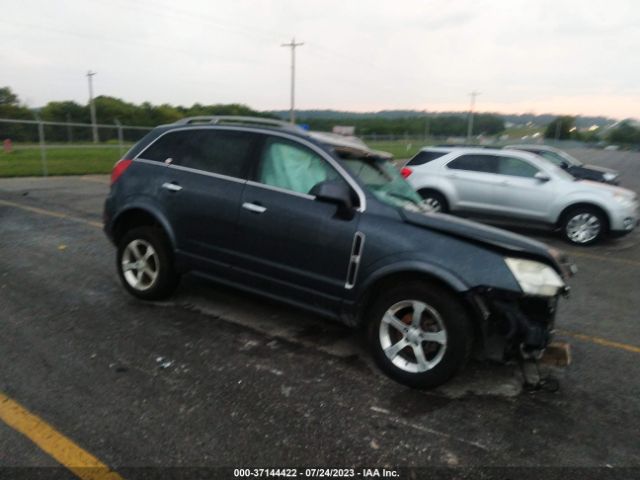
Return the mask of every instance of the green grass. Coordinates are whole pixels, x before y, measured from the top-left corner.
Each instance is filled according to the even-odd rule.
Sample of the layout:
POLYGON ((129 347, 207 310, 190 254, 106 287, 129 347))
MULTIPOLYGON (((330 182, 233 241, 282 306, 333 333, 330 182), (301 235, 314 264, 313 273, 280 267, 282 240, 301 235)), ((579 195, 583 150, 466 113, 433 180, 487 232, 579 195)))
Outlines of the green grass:
MULTIPOLYGON (((120 157, 120 150, 116 147, 91 147, 81 148, 56 147, 47 149, 47 163, 48 175, 73 175, 110 173, 114 164, 120 157)), ((42 176, 43 172, 39 148, 33 147, 16 149, 11 153, 0 152, 0 177, 37 176, 42 176)))
MULTIPOLYGON (((114 164, 120 157, 120 152, 117 147, 97 146, 81 146, 73 147, 55 146, 46 150, 48 175, 68 175, 101 174, 110 173, 114 164)), ((0 177, 42 176, 43 172, 39 147, 35 146, 15 148, 10 155, 0 150, 0 177)), ((371 148, 392 153, 396 159, 409 159, 426 143, 421 140, 396 140, 390 141, 368 142, 371 148)))
POLYGON ((544 133, 545 128, 540 126, 519 126, 507 128, 504 134, 508 135, 509 140, 521 140, 525 135, 530 137, 536 133, 538 133, 542 136, 544 133))

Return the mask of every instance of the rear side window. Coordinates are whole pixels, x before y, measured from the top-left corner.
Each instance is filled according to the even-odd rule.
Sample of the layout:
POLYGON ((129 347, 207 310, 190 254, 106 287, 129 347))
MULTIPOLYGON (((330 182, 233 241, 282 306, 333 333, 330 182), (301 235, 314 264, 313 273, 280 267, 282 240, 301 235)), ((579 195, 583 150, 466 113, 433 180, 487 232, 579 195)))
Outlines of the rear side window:
POLYGON ((206 129, 189 129, 165 134, 140 155, 142 158, 233 177, 244 177, 248 160, 253 146, 255 135, 246 132, 206 129))
POLYGON ((415 166, 424 164, 441 157, 445 155, 447 152, 422 151, 421 151, 412 158, 407 164, 407 166, 411 166, 411 165, 415 166))
POLYGON ((499 157, 498 166, 498 174, 505 175, 533 178, 538 171, 537 168, 525 161, 517 158, 509 157, 499 157))
POLYGON ((487 173, 497 173, 497 169, 498 157, 491 155, 467 154, 469 155, 463 155, 448 163, 447 168, 452 169, 487 173))

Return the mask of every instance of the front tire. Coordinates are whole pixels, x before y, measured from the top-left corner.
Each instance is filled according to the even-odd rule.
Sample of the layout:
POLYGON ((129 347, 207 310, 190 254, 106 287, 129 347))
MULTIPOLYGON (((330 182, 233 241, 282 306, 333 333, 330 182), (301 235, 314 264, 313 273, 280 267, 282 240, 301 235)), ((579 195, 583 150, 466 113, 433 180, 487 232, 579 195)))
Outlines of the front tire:
POLYGON ((404 285, 395 287, 381 294, 369 309, 368 341, 373 357, 382 371, 397 382, 416 388, 433 388, 446 382, 464 366, 471 353, 473 336, 469 318, 461 300, 444 288, 429 282, 410 282, 404 285))
POLYGON ((561 222, 562 235, 565 240, 572 244, 580 246, 589 246, 601 240, 605 234, 607 229, 607 220, 605 214, 597 208, 586 206, 574 208, 565 213, 561 222))
POLYGON ((178 285, 179 277, 175 270, 172 253, 169 242, 163 231, 158 228, 149 226, 143 226, 131 230, 125 233, 118 244, 117 255, 117 268, 119 276, 126 290, 134 296, 144 300, 158 300, 170 296, 178 285))

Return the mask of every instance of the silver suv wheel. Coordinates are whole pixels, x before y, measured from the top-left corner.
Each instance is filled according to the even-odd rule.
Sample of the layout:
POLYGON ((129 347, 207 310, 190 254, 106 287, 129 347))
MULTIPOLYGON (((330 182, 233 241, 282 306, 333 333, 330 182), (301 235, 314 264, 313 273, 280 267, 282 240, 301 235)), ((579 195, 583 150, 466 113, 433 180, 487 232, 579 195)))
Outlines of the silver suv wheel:
POLYGON ((567 220, 565 231, 567 238, 571 241, 578 244, 584 244, 594 241, 599 235, 602 229, 602 225, 600 219, 595 214, 588 212, 579 212, 567 220))
POLYGON ((438 212, 442 211, 442 205, 440 201, 436 198, 430 197, 424 198, 424 202, 430 207, 433 212, 438 212))

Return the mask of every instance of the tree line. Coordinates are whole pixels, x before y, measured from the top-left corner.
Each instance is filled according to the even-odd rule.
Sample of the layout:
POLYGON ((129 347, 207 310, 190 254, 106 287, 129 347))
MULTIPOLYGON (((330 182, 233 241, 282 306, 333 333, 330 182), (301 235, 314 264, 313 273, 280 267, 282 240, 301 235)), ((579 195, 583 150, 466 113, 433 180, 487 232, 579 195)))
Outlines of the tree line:
MULTIPOLYGON (((437 137, 466 136, 468 117, 466 113, 452 113, 440 114, 411 111, 397 111, 362 113, 323 111, 300 111, 298 115, 298 123, 308 125, 311 130, 329 131, 336 125, 354 126, 357 135, 430 136, 437 137)), ((115 126, 111 128, 100 128, 99 133, 100 141, 116 141, 118 133, 114 123, 119 122, 124 125, 153 127, 162 124, 172 123, 181 118, 204 115, 226 115, 255 116, 269 118, 287 118, 288 112, 284 111, 261 112, 241 104, 224 104, 204 105, 197 103, 189 107, 166 104, 154 105, 148 102, 136 104, 108 96, 99 96, 94 99, 97 115, 97 123, 115 126)), ((0 87, 0 118, 10 119, 33 120, 38 117, 46 121, 91 124, 90 107, 73 101, 53 101, 38 109, 31 109, 24 105, 10 87, 0 87)), ((623 121, 603 134, 601 128, 593 132, 580 131, 575 125, 580 125, 580 117, 560 116, 547 123, 545 138, 564 140, 595 141, 605 140, 622 145, 640 145, 640 129, 630 121, 623 121)), ((45 127, 46 142, 87 142, 92 140, 91 128, 81 127, 49 126, 45 127)), ((476 113, 474 117, 473 135, 497 136, 505 131, 505 116, 491 113, 476 113)), ((0 122, 0 140, 8 138, 20 142, 34 142, 38 140, 37 126, 14 124, 0 122)), ((124 129, 124 140, 130 142, 138 140, 145 131, 124 129)))
MULTIPOLYGON (((401 136, 401 135, 447 137, 452 136, 466 136, 468 119, 466 114, 438 115, 411 116, 394 118, 355 115, 351 117, 347 116, 334 118, 329 117, 325 118, 307 117, 298 114, 298 123, 309 125, 311 130, 330 131, 334 125, 343 125, 354 126, 357 134, 362 136, 375 134, 401 136)), ((473 130, 474 135, 482 134, 489 136, 496 135, 504 131, 505 127, 504 121, 500 116, 493 114, 480 113, 474 115, 473 130)))
POLYGON ((573 140, 587 142, 599 142, 606 140, 611 143, 626 146, 630 146, 635 147, 640 146, 640 128, 634 126, 631 120, 625 120, 617 123, 605 133, 601 133, 601 129, 590 131, 580 131, 576 126, 576 117, 568 116, 560 116, 551 121, 546 127, 544 134, 545 138, 557 140, 573 140))
MULTIPOLYGON (((226 115, 266 117, 273 118, 273 115, 254 110, 247 106, 239 104, 202 105, 197 103, 189 107, 177 106, 166 104, 156 105, 146 102, 138 105, 108 96, 99 96, 94 99, 98 124, 114 125, 114 128, 99 128, 99 141, 117 141, 116 122, 131 126, 146 126, 150 129, 157 125, 171 123, 185 117, 208 115, 226 115)), ((53 101, 38 109, 31 109, 23 105, 9 87, 2 87, 0 91, 0 118, 27 120, 35 120, 36 116, 45 121, 91 124, 90 107, 73 101, 53 101)), ((90 128, 45 125, 45 135, 47 142, 65 142, 69 141, 82 142, 92 140, 92 133, 90 128)), ((0 139, 10 138, 14 141, 35 142, 38 138, 36 125, 9 124, 0 122, 0 139)), ((125 141, 136 141, 144 135, 144 131, 124 128, 123 133, 125 141)))

